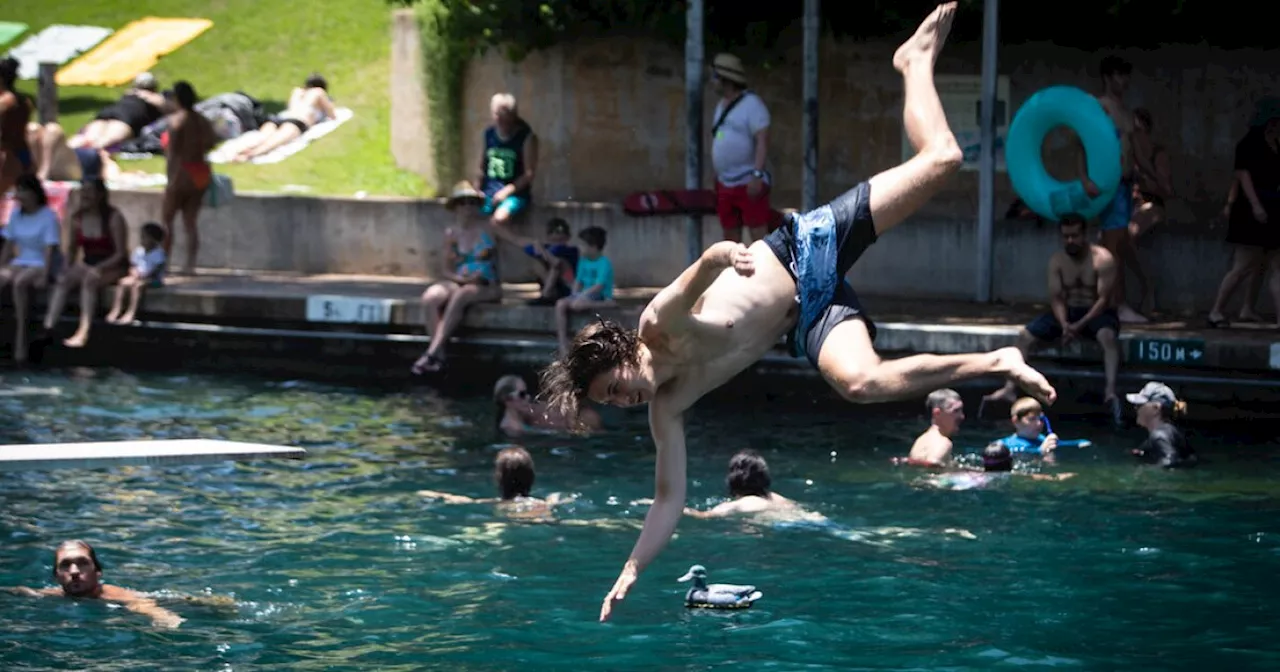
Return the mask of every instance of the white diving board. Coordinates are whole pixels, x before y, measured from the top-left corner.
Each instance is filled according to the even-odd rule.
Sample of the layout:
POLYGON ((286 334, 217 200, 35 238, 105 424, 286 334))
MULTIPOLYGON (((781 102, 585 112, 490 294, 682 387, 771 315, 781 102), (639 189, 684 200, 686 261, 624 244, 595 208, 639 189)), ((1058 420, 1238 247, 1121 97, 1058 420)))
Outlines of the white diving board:
POLYGON ((271 459, 302 459, 306 453, 304 449, 291 447, 207 439, 187 439, 183 440, 146 440, 102 442, 33 444, 0 446, 0 472, 63 469, 93 469, 126 466, 163 466, 271 459))

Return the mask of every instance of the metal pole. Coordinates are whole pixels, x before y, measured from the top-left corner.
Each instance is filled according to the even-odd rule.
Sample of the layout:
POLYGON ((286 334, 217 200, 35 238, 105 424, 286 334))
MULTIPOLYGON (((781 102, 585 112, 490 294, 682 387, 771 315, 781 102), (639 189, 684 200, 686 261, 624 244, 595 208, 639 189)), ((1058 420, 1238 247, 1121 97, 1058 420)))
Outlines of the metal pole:
MULTIPOLYGON (((686 70, 686 103, 687 125, 686 164, 686 189, 697 190, 702 189, 704 43, 703 38, 703 21, 704 17, 703 0, 689 0, 686 13, 687 29, 685 48, 686 70)), ((693 264, 703 253, 702 218, 698 215, 690 215, 687 224, 687 247, 688 263, 693 264)))
POLYGON ((802 194, 802 210, 807 212, 818 208, 818 132, 819 112, 818 103, 820 40, 820 0, 804 0, 803 34, 803 113, 802 128, 804 155, 802 194))
POLYGON ((992 300, 993 282, 994 184, 995 178, 996 106, 998 39, 998 0, 985 0, 982 52, 982 70, 980 114, 980 171, 977 237, 977 275, 976 300, 982 304, 992 300))

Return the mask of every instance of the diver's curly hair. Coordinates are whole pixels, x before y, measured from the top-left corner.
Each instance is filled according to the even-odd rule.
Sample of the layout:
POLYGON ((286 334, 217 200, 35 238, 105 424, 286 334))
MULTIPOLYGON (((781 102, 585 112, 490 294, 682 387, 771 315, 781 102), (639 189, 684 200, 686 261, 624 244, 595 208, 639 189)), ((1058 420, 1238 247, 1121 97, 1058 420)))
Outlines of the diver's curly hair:
POLYGON ((578 332, 566 354, 548 366, 541 374, 541 394, 550 409, 554 409, 570 420, 571 426, 577 431, 583 429, 577 419, 579 406, 585 401, 588 388, 595 377, 621 366, 638 364, 640 341, 636 330, 625 328, 616 322, 599 318, 578 332))

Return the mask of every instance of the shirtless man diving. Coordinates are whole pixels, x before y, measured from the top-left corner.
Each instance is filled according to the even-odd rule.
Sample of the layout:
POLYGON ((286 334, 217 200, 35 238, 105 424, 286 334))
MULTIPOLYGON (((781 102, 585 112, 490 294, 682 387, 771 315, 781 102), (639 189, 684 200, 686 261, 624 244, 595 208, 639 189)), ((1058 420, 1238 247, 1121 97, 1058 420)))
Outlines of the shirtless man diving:
POLYGON ((588 325, 576 337, 569 351, 543 372, 543 393, 570 418, 584 399, 624 406, 648 402, 651 431, 657 449, 655 495, 638 542, 602 606, 600 618, 607 621, 616 602, 624 598, 638 576, 667 543, 683 513, 686 493, 686 462, 683 414, 700 398, 754 364, 788 333, 793 356, 804 355, 843 397, 858 404, 909 398, 960 380, 989 376, 1008 377, 1050 404, 1057 396, 1044 377, 1026 364, 1016 347, 990 353, 942 356, 926 355, 882 361, 873 348, 874 329, 843 276, 868 246, 923 205, 958 170, 963 156, 948 125, 933 82, 934 63, 950 29, 956 2, 939 6, 895 53, 892 63, 905 80, 905 129, 917 154, 904 164, 880 173, 823 207, 789 219, 777 231, 747 247, 729 240, 715 244, 646 306, 636 331, 602 320, 588 325))
MULTIPOLYGON (((1094 340, 1102 347, 1104 355, 1105 384, 1104 401, 1109 407, 1115 422, 1120 422, 1121 406, 1116 391, 1116 378, 1120 360, 1118 337, 1121 321, 1111 302, 1111 288, 1119 271, 1112 255, 1106 248, 1088 242, 1086 221, 1077 215, 1066 215, 1060 221, 1063 249, 1053 254, 1048 265, 1048 281, 1049 297, 1052 310, 1028 324, 1020 331, 1018 347, 1025 354, 1037 347, 1049 344, 1061 338, 1065 344, 1079 337, 1094 340)), ((984 397, 984 402, 998 399, 1013 402, 1016 396, 1014 386, 1007 384, 1004 388, 984 397)))

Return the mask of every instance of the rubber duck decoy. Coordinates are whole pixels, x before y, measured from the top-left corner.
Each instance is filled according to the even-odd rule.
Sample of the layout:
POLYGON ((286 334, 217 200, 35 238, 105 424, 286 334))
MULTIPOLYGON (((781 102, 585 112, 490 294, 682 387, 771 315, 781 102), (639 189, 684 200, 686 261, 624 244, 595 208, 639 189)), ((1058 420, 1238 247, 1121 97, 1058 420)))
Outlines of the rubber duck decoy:
POLYGON ((711 584, 706 583, 707 570, 701 565, 693 565, 686 574, 677 580, 681 582, 692 580, 694 584, 687 592, 685 597, 686 607, 695 608, 724 609, 745 609, 751 607, 754 602, 762 597, 762 592, 758 591, 753 585, 711 584))

